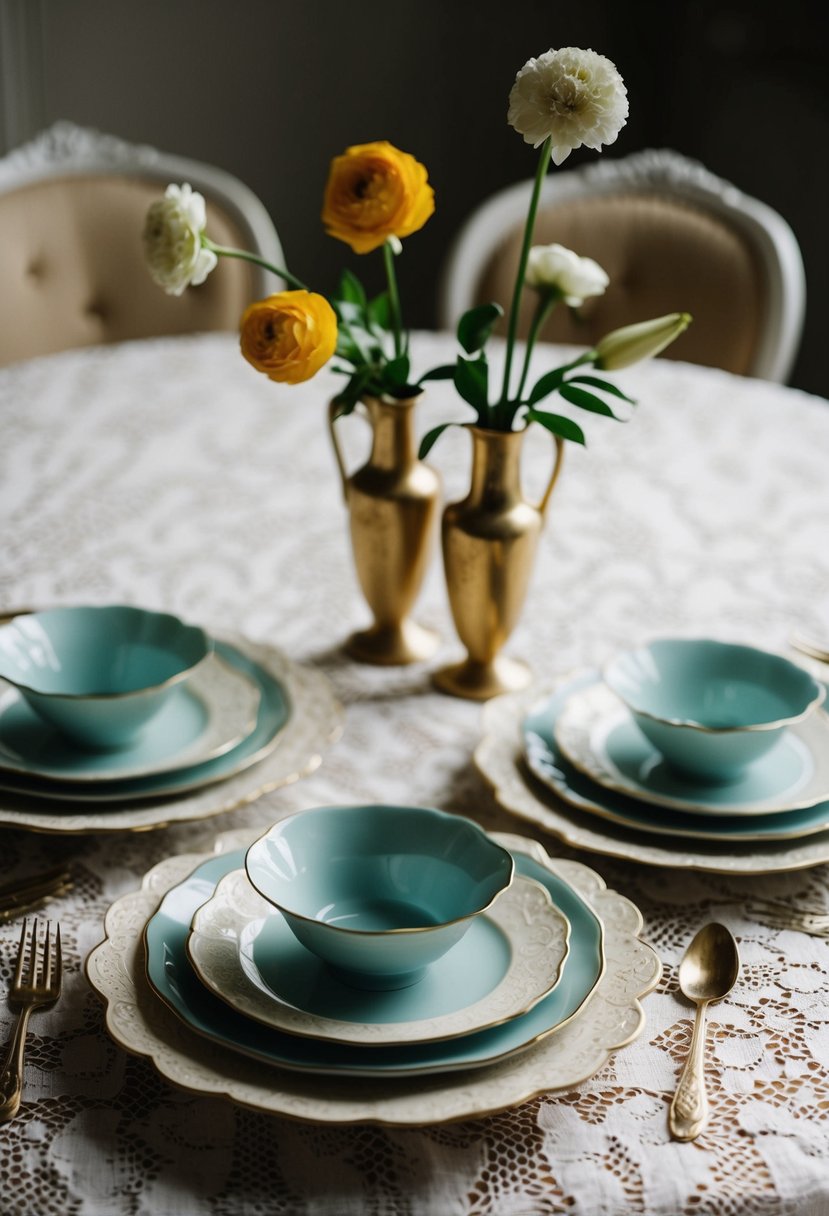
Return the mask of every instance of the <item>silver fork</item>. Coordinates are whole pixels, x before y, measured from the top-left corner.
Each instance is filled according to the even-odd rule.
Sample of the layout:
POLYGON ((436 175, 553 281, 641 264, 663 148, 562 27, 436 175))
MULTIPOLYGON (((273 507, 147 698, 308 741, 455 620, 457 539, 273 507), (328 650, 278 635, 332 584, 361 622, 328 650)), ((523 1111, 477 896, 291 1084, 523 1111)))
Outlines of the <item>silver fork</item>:
POLYGON ((829 938, 829 914, 807 909, 803 910, 793 909, 781 901, 770 900, 757 897, 748 900, 745 905, 746 909, 774 928, 794 931, 817 937, 829 938))
POLYGON ((0 885, 0 925, 16 919, 37 908, 48 900, 66 894, 73 886, 71 873, 66 866, 57 866, 38 875, 31 875, 26 879, 0 885))
POLYGON ((28 1020, 32 1011, 54 1003, 61 993, 62 963, 59 925, 47 920, 44 934, 39 934, 37 917, 30 923, 28 919, 24 921, 19 944, 17 961, 10 992, 10 1001, 21 1006, 0 1072, 0 1123, 15 1117, 21 1103, 24 1053, 28 1020))

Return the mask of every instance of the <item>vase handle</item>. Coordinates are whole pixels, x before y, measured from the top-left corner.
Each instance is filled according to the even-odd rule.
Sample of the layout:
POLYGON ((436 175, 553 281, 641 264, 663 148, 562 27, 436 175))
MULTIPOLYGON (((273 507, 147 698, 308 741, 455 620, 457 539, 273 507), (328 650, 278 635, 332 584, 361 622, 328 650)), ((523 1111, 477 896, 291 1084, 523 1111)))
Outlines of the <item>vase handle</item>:
POLYGON ((329 431, 338 469, 340 475, 344 500, 348 501, 348 477, 343 454, 336 432, 336 421, 339 416, 339 403, 333 398, 329 403, 328 418, 329 431))
POLYGON ((545 515, 552 493, 560 473, 564 454, 565 442, 560 436, 554 435, 553 437, 556 449, 556 456, 549 482, 541 500, 540 501, 537 508, 542 517, 545 515))

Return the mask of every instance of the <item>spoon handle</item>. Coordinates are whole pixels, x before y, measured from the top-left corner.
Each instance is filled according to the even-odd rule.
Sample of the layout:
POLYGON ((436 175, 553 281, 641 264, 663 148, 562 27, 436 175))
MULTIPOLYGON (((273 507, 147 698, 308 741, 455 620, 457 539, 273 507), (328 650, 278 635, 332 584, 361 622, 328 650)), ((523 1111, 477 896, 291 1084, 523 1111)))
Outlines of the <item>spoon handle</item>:
POLYGON ((799 632, 794 632, 790 639, 790 645, 809 657, 824 663, 829 662, 829 649, 819 641, 814 640, 799 632))
POLYGON ((674 1139, 685 1141, 693 1140, 699 1135, 707 1121, 709 1112, 704 1073, 704 1063, 707 1001, 698 1002, 690 1050, 681 1074, 669 1113, 669 1128, 674 1139))

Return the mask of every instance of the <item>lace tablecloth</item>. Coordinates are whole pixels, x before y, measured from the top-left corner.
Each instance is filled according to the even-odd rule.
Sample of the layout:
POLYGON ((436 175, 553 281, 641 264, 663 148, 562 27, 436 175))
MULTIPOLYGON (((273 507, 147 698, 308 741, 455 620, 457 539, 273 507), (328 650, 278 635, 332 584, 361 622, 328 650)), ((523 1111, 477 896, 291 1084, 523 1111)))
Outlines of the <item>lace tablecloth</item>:
MULTIPOLYGON (((489 826, 533 834, 500 811, 470 758, 480 730, 479 707, 432 692, 427 670, 362 668, 343 656, 341 639, 368 619, 353 573, 339 485, 325 430, 326 404, 335 380, 326 374, 294 390, 272 385, 244 365, 230 336, 161 340, 69 353, 0 371, 0 606, 127 601, 168 608, 219 632, 240 631, 325 671, 347 708, 347 729, 314 776, 229 815, 144 834, 66 839, 0 828, 3 872, 13 874, 71 858, 77 887, 50 909, 62 921, 67 965, 64 994, 56 1008, 33 1017, 22 1114, 0 1130, 0 1210, 9 1216, 234 1216, 238 1213, 522 1216, 531 1212, 708 1214, 829 1212, 829 942, 756 920, 743 911, 748 895, 774 896, 796 907, 829 910, 825 868, 752 879, 669 871, 585 854, 581 857, 642 909, 646 936, 666 964, 660 989, 645 1000, 646 1032, 587 1083, 487 1119, 418 1130, 318 1127, 285 1121, 173 1089, 145 1060, 126 1057, 103 1030, 103 1009, 83 976, 83 959, 101 937, 104 910, 170 853, 209 849, 217 832, 241 825, 266 825, 288 808, 352 800, 423 803, 471 815, 489 826), (670 1142, 666 1108, 690 1040, 691 1008, 675 994, 680 953, 701 923, 714 917, 728 923, 740 942, 744 970, 734 994, 710 1012, 711 1125, 694 1145, 670 1142)), ((829 635, 829 404, 791 390, 658 360, 618 377, 641 404, 627 426, 588 417, 589 449, 571 450, 554 499, 526 609, 507 651, 530 659, 539 681, 604 658, 616 647, 663 632, 699 632, 783 647, 794 625, 829 635)), ((438 662, 459 654, 436 559, 416 615, 445 636, 438 662)), ((464 433, 450 430, 432 454, 450 497, 462 491, 470 458, 464 433)), ((435 385, 420 408, 420 428, 465 412, 444 385, 435 385)), ((447 359, 449 339, 418 334, 413 347, 421 370, 447 359)), ((527 482, 541 486, 549 457, 549 438, 531 435, 527 482)), ((0 981, 9 979, 17 930, 0 928, 0 981)), ((355 459, 366 448, 361 422, 341 424, 355 459)), ((574 856, 548 837, 550 852, 574 856)))

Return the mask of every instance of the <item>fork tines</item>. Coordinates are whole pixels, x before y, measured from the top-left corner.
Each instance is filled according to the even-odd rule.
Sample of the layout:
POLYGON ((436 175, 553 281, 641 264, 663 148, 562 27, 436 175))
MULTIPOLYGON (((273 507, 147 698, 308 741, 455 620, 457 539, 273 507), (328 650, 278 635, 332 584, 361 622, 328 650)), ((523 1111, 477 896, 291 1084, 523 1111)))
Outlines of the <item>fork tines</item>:
POLYGON ((60 984, 62 968, 62 956, 59 924, 50 920, 41 923, 36 916, 31 922, 27 917, 22 926, 17 959, 13 980, 13 994, 23 990, 51 989, 60 984), (42 935, 38 933, 39 922, 46 926, 42 935))

